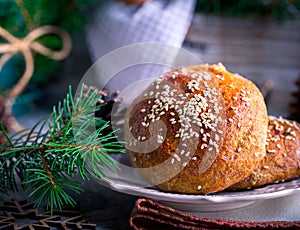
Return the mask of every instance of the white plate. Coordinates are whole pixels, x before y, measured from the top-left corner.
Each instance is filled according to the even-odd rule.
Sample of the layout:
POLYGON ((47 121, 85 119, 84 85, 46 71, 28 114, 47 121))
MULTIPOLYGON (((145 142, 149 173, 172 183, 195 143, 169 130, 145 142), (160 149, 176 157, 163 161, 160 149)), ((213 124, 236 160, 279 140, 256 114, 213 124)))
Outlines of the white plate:
POLYGON ((192 195, 163 192, 151 187, 144 187, 144 182, 143 180, 136 171, 128 170, 123 168, 122 170, 115 173, 110 172, 109 170, 105 170, 107 178, 98 179, 98 182, 113 190, 127 194, 143 197, 150 198, 164 204, 182 211, 221 211, 239 208, 264 200, 282 197, 294 194, 300 192, 300 178, 288 181, 270 185, 255 189, 239 191, 224 191, 206 195, 192 195))

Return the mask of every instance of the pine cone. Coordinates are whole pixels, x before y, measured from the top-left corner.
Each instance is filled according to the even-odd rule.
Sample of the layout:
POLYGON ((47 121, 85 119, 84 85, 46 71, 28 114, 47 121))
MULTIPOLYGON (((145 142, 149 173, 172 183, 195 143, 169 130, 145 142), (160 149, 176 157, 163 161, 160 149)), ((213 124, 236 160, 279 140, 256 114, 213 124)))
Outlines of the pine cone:
MULTIPOLYGON (((13 119, 13 115, 9 113, 9 114, 7 113, 6 108, 6 100, 1 95, 0 98, 0 121, 3 123, 5 131, 8 133, 10 133, 12 128, 11 127, 11 123, 13 119)), ((0 144, 4 143, 6 140, 6 139, 2 131, 0 129, 0 144)))
POLYGON ((297 87, 298 90, 296 92, 292 93, 292 95, 295 99, 295 102, 290 105, 290 118, 299 122, 300 122, 300 74, 298 78, 298 79, 295 83, 297 87))
MULTIPOLYGON (((118 111, 118 114, 113 114, 113 118, 112 115, 112 111, 115 105, 115 109, 118 106, 120 102, 117 98, 119 95, 119 91, 115 91, 114 93, 110 94, 108 90, 103 91, 99 90, 99 95, 103 95, 101 99, 98 103, 98 105, 101 105, 100 110, 96 111, 95 116, 101 118, 105 121, 109 121, 110 122, 109 126, 105 129, 103 130, 103 134, 105 135, 110 133, 119 128, 124 124, 125 110, 118 111)), ((118 141, 118 140, 114 134, 113 134, 115 138, 109 141, 118 141)), ((123 135, 119 130, 118 135, 118 136, 122 136, 123 135)))
MULTIPOLYGON (((89 92, 91 89, 94 93, 95 90, 99 96, 101 96, 100 100, 95 105, 100 106, 99 110, 95 111, 95 117, 100 118, 104 121, 108 121, 110 122, 108 126, 109 127, 107 127, 101 131, 101 135, 106 135, 111 134, 118 125, 122 125, 124 122, 125 111, 122 110, 120 114, 114 114, 113 119, 112 118, 112 111, 115 105, 117 107, 120 102, 118 99, 119 93, 119 91, 115 91, 115 92, 111 94, 108 90, 101 90, 99 89, 95 86, 88 85, 84 85, 83 92, 83 97, 89 97, 89 92)), ((115 134, 116 133, 112 134, 114 138, 109 140, 109 142, 113 141, 118 142, 118 140, 115 134)), ((97 126, 96 126, 97 129, 101 127, 97 126)))

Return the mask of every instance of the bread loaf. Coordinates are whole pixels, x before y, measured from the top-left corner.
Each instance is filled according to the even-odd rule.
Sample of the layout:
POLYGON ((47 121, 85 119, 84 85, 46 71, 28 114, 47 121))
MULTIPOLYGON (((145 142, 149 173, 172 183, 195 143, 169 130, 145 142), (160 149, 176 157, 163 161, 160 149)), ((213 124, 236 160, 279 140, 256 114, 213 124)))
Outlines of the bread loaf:
POLYGON ((128 144, 128 153, 133 165, 141 170, 141 174, 158 189, 169 192, 193 194, 207 194, 223 190, 249 176, 259 165, 266 153, 265 145, 267 137, 268 119, 264 98, 257 87, 250 81, 237 74, 230 73, 221 63, 216 65, 202 65, 180 68, 170 71, 157 79, 139 96, 133 102, 127 117, 128 128, 125 132, 128 144))
POLYGON ((266 155, 257 169, 252 172, 250 176, 239 182, 231 186, 230 189, 246 189, 260 187, 264 185, 274 183, 300 176, 300 126, 297 122, 271 116, 269 118, 268 132, 268 136, 266 144, 266 155))

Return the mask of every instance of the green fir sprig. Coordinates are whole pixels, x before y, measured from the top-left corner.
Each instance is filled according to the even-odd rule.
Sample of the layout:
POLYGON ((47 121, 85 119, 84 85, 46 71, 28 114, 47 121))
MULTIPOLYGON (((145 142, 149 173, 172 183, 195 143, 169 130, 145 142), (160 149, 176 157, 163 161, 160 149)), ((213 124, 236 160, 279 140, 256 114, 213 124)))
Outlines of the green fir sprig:
POLYGON ((0 145, 0 183, 1 187, 0 191, 1 195, 18 190, 18 181, 20 181, 23 188, 29 193, 29 197, 34 199, 37 207, 44 202, 51 211, 55 208, 62 208, 63 205, 70 205, 74 206, 76 203, 71 194, 75 193, 79 194, 83 192, 82 182, 73 178, 79 177, 83 180, 87 180, 94 176, 99 177, 105 177, 104 168, 108 168, 113 171, 118 170, 118 165, 111 157, 108 153, 124 152, 121 143, 117 142, 113 132, 107 134, 104 130, 109 126, 109 123, 98 117, 95 117, 95 112, 101 110, 101 103, 97 103, 101 100, 102 95, 92 87, 88 87, 83 84, 75 100, 73 97, 71 87, 64 101, 54 108, 52 114, 47 118, 39 122, 29 130, 24 130, 9 137, 1 123, 1 130, 7 140, 4 144, 0 145))

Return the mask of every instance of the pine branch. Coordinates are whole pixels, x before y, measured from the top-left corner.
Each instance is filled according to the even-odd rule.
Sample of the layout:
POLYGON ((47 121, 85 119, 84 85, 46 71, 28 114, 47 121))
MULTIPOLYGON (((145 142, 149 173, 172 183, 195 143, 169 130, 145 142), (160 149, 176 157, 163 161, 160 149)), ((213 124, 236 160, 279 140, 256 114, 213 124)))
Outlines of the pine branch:
POLYGON ((16 191, 18 178, 25 190, 30 192, 29 197, 34 198, 38 207, 42 202, 46 202, 51 211, 54 208, 61 208, 64 204, 71 205, 76 205, 75 200, 71 197, 71 193, 80 193, 84 190, 78 186, 82 183, 71 178, 79 175, 83 180, 88 179, 94 176, 101 177, 105 177, 104 168, 107 168, 114 172, 119 169, 117 163, 112 159, 108 153, 124 151, 121 144, 115 140, 114 132, 104 134, 103 132, 110 124, 94 115, 102 107, 98 103, 102 96, 98 90, 83 85, 76 100, 73 99, 71 87, 67 96, 58 106, 53 108, 52 114, 47 118, 37 123, 32 129, 19 132, 9 137, 2 126, 2 131, 7 140, 4 144, 0 145, 0 170, 2 177, 0 177, 0 184, 9 189, 0 192, 2 193, 8 190, 16 191))

